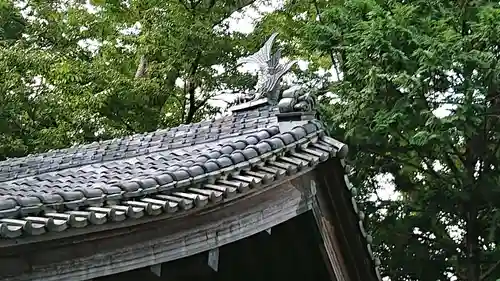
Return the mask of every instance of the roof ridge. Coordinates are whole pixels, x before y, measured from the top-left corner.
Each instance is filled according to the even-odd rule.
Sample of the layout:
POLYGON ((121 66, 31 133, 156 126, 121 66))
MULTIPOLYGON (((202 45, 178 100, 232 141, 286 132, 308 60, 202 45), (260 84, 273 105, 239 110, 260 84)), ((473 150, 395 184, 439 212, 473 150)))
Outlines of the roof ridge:
POLYGON ((209 143, 255 132, 272 124, 276 123, 275 111, 258 109, 253 111, 246 112, 179 126, 146 133, 131 135, 104 141, 91 143, 53 151, 0 161, 0 182, 8 181, 72 168, 141 156, 156 152, 164 151, 209 143))
POLYGON ((181 188, 197 180, 204 180, 209 176, 213 176, 239 169, 238 163, 256 163, 269 156, 274 152, 295 147, 301 142, 308 142, 308 135, 322 131, 322 127, 316 122, 311 121, 301 126, 298 126, 287 132, 279 132, 278 126, 261 129, 258 133, 250 135, 243 139, 239 139, 222 145, 218 151, 214 151, 218 156, 201 155, 188 167, 177 166, 170 169, 161 169, 155 176, 145 175, 119 182, 96 184, 86 187, 61 188, 51 191, 44 188, 37 192, 26 193, 22 196, 16 196, 16 192, 2 192, 4 196, 0 196, 0 217, 5 216, 9 217, 20 212, 26 214, 37 213, 43 210, 45 206, 64 206, 70 209, 77 209, 83 206, 88 206, 102 203, 106 200, 117 200, 121 198, 132 198, 174 188, 181 188))
POLYGON ((0 238, 16 238, 23 235, 39 235, 47 233, 55 233, 78 228, 133 219, 163 215, 170 215, 196 207, 201 208, 233 200, 259 189, 256 188, 269 186, 288 177, 309 171, 318 164, 327 160, 331 157, 338 157, 337 152, 340 148, 326 137, 322 128, 313 121, 301 126, 294 127, 290 132, 278 133, 271 137, 270 131, 277 132, 276 127, 262 130, 260 134, 249 136, 247 141, 239 140, 220 149, 220 157, 196 164, 193 169, 185 169, 176 174, 168 173, 154 177, 144 178, 141 182, 131 181, 128 189, 139 186, 141 193, 131 197, 123 191, 119 192, 115 198, 108 198, 109 194, 105 194, 107 204, 101 205, 95 200, 89 204, 78 204, 78 202, 64 202, 57 206, 53 204, 45 207, 39 203, 31 202, 18 202, 19 198, 0 199, 0 238), (243 144, 247 146, 240 150, 234 148, 243 144), (18 203, 33 203, 28 205, 18 203))

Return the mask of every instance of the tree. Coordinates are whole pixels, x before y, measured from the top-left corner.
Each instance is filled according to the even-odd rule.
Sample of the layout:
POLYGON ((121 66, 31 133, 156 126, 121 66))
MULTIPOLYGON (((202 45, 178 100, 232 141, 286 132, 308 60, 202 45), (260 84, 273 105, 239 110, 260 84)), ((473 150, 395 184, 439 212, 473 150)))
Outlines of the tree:
POLYGON ((360 196, 368 213, 367 222, 371 227, 382 263, 383 274, 393 280, 496 280, 500 277, 499 222, 500 163, 499 84, 500 73, 499 60, 500 8, 497 1, 398 1, 353 0, 320 3, 320 20, 309 23, 307 37, 303 39, 312 51, 319 51, 338 65, 344 78, 332 86, 340 101, 333 105, 325 105, 324 110, 335 136, 344 136, 351 149, 352 163, 355 168, 354 181, 363 191, 360 196), (400 195, 397 199, 378 198, 373 201, 368 197, 381 189, 378 179, 383 175, 400 195))
POLYGON ((233 12, 252 4, 254 0, 217 1, 191 1, 187 0, 157 1, 92 1, 93 7, 84 6, 85 1, 48 1, 30 0, 26 1, 0 0, 0 81, 7 81, 0 84, 0 127, 2 134, 0 141, 0 159, 63 147, 76 143, 88 142, 197 121, 216 112, 207 102, 218 91, 226 87, 239 88, 248 87, 248 77, 239 75, 234 64, 241 51, 237 46, 248 39, 240 34, 229 35, 225 21, 233 12), (225 68, 225 73, 218 74, 214 66, 225 68))

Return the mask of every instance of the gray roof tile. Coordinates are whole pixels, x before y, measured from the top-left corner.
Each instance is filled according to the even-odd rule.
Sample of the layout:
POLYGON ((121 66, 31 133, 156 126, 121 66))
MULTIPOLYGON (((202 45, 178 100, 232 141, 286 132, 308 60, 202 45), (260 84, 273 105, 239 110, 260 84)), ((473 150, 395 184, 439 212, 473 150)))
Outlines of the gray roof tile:
MULTIPOLYGON (((211 121, 117 139, 0 162, 0 237, 14 238, 24 234, 35 235, 100 224, 145 216, 155 216, 165 213, 169 214, 194 207, 202 207, 210 203, 217 203, 264 183, 293 174, 304 168, 313 166, 334 156, 345 157, 347 146, 322 134, 319 122, 311 121, 281 134, 273 112, 265 107, 211 121), (106 200, 117 203, 102 205, 106 200), (216 176, 212 181, 206 179, 216 176)), ((371 237, 365 233, 361 219, 359 225, 360 231, 367 239, 367 251, 371 255, 371 237)), ((352 210, 362 216, 353 197, 352 210)), ((356 189, 350 188, 353 195, 356 189)), ((351 187, 346 179, 346 186, 351 187)))
MULTIPOLYGON (((23 235, 38 235, 48 232, 58 232, 68 229, 121 221, 131 217, 135 219, 145 216, 155 216, 174 213, 196 207, 202 207, 208 204, 217 204, 233 198, 236 193, 245 193, 263 183, 268 184, 273 180, 311 166, 315 155, 322 154, 333 155, 332 151, 336 151, 336 146, 327 143, 319 130, 307 136, 307 144, 296 141, 288 146, 277 140, 275 146, 271 146, 270 138, 281 136, 272 134, 277 131, 272 128, 266 130, 269 134, 268 139, 263 139, 254 145, 249 144, 240 150, 235 142, 192 150, 200 154, 208 150, 217 152, 214 159, 205 158, 203 163, 194 163, 188 168, 176 164, 168 166, 160 174, 132 178, 112 184, 105 184, 101 182, 86 188, 76 189, 65 189, 52 193, 44 189, 35 195, 39 197, 0 197, 0 236, 4 238, 14 238, 23 235), (42 206, 43 195, 47 195, 60 205, 63 203, 66 209, 57 209, 53 211, 42 206), (213 172, 220 174, 226 168, 229 174, 205 181, 213 172), (115 203, 102 206, 97 203, 102 202, 106 196, 107 200, 115 200, 115 203), (20 209, 23 216, 13 218, 20 209), (230 153, 221 154, 219 150, 223 150, 230 153), (286 150, 285 154, 279 153, 281 149, 286 150), (46 212, 35 212, 41 208, 46 212), (96 203, 89 206, 89 200, 96 203), (63 195, 69 197, 64 201, 63 195), (86 201, 82 200, 82 194, 86 201), (316 143, 321 145, 316 147, 316 143), (158 192, 170 191, 166 193, 158 192)), ((107 162, 105 168, 95 164, 73 169, 92 174, 92 168, 96 168, 99 173, 110 171, 117 173, 124 170, 129 170, 130 166, 122 167, 125 160, 107 162)), ((129 165, 142 164, 141 160, 165 159, 154 154, 139 157, 133 161, 129 161, 129 165)), ((78 179, 79 175, 69 174, 74 179, 78 179)), ((175 155, 183 155, 177 151, 175 155)), ((48 180, 44 175, 43 180, 48 180)))
POLYGON ((265 107, 249 112, 239 113, 210 121, 142 134, 59 150, 0 162, 0 196, 6 200, 1 199, 0 210, 6 210, 9 204, 15 202, 26 210, 30 207, 34 213, 43 205, 64 203, 68 207, 76 208, 90 200, 98 201, 105 197, 114 200, 124 196, 129 197, 139 196, 156 188, 155 184, 165 186, 175 181, 177 186, 182 182, 240 163, 244 160, 257 157, 271 150, 271 145, 259 142, 267 140, 279 133, 274 110, 265 107), (204 140, 202 144, 196 144, 196 140, 204 140), (241 128, 249 128, 249 132, 241 128), (249 115, 257 118, 250 119, 249 115))
POLYGON ((218 141, 222 141, 242 135, 254 133, 276 123, 276 111, 265 107, 253 111, 237 114, 199 123, 184 125, 174 128, 158 130, 154 132, 136 135, 73 147, 19 158, 11 159, 0 162, 0 182, 8 181, 40 174, 68 169, 105 161, 119 160, 161 151, 168 151, 181 148, 188 148, 184 155, 191 155, 190 146, 212 143, 218 141))

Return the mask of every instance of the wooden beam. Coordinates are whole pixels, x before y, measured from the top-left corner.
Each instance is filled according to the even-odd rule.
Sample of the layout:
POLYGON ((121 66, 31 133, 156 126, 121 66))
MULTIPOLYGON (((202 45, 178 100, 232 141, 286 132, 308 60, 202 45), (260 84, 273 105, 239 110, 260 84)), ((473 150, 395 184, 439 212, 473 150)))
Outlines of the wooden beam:
POLYGON ((161 277, 161 270, 162 264, 160 264, 162 263, 150 266, 150 268, 151 272, 157 276, 157 277, 161 277))
POLYGON ((17 261, 19 272, 14 275, 0 276, 2 281, 21 281, 36 280, 53 281, 72 280, 79 281, 155 265, 197 254, 237 241, 266 230, 310 210, 312 206, 312 196, 305 197, 304 187, 298 177, 310 177, 309 170, 296 174, 296 179, 289 178, 248 195, 247 196, 207 210, 201 210, 194 216, 173 218, 151 222, 146 225, 139 225, 88 235, 79 239, 71 239, 76 243, 57 247, 57 243, 48 249, 47 244, 40 245, 46 248, 42 251, 33 251, 35 245, 30 245, 29 261, 32 266, 28 267, 28 260, 19 259, 19 253, 14 253, 10 256, 0 257, 0 275, 4 264, 10 264, 11 257, 17 261))
POLYGON ((348 273, 341 255, 340 249, 336 240, 334 228, 325 206, 325 199, 322 195, 322 192, 316 188, 316 182, 313 178, 310 182, 310 192, 318 196, 313 199, 312 211, 321 236, 322 245, 320 245, 320 249, 324 256, 325 261, 330 273, 334 275, 332 280, 343 281, 350 281, 348 273))
POLYGON ((215 249, 211 249, 208 253, 208 265, 216 272, 218 271, 219 263, 219 248, 213 248, 215 249))
POLYGON ((340 161, 336 159, 330 159, 330 160, 317 166, 315 171, 318 175, 318 189, 322 191, 325 199, 324 209, 328 210, 329 220, 332 224, 334 228, 337 242, 344 261, 344 266, 347 270, 352 281, 374 281, 379 280, 375 271, 375 265, 369 252, 367 246, 367 240, 362 234, 359 224, 360 218, 353 204, 353 195, 346 179, 345 171, 340 161))
POLYGON ((310 192, 312 196, 316 196, 317 192, 316 180, 315 179, 311 179, 310 184, 310 192))

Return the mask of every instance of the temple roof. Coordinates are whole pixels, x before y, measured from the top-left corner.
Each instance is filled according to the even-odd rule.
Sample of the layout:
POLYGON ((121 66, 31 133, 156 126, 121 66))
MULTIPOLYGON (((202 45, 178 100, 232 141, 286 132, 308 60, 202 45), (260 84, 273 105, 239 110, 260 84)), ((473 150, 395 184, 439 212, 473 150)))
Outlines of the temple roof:
POLYGON ((129 136, 45 153, 7 160, 0 163, 0 216, 13 216, 15 205, 24 206, 46 205, 69 202, 80 205, 90 204, 88 200, 97 200, 103 196, 119 198, 123 196, 133 197, 142 195, 139 187, 155 177, 164 183, 182 178, 188 173, 200 175, 214 168, 208 160, 216 161, 223 154, 229 154, 236 149, 243 150, 248 146, 269 138, 278 133, 275 111, 267 106, 255 110, 206 121, 148 133, 129 136), (165 176, 159 177, 167 173, 171 173, 170 180, 165 176))
POLYGON ((128 217, 136 218, 141 216, 180 211, 195 206, 220 201, 255 186, 296 172, 300 168, 313 166, 337 153, 346 154, 346 146, 326 136, 320 123, 316 120, 284 123, 293 124, 283 131, 283 123, 278 121, 276 108, 267 105, 234 113, 225 117, 163 130, 48 152, 0 162, 0 235, 6 238, 12 238, 24 235, 37 235, 53 231, 60 232, 69 228, 122 220, 128 217), (242 172, 245 176, 235 175, 242 172), (296 151, 300 147, 302 152, 296 151))
MULTIPOLYGON (((344 159, 347 153, 346 145, 326 135, 323 127, 314 115, 314 100, 308 91, 300 90, 289 90, 280 94, 281 99, 257 99, 266 94, 276 95, 280 91, 276 86, 284 71, 278 65, 275 71, 281 71, 266 83, 273 86, 263 87, 267 92, 252 94, 252 101, 235 106, 231 115, 196 123, 62 149, 0 162, 0 238, 21 238, 62 232, 71 234, 71 230, 144 217, 177 214, 192 209, 211 206, 237 199, 262 186, 269 186, 288 176, 292 177, 302 171, 310 171, 321 162, 336 158, 345 166, 344 159)), ((348 203, 358 217, 359 233, 366 241, 365 249, 372 259, 371 238, 363 229, 363 215, 353 198, 348 203)), ((347 188, 349 192, 356 192, 345 176, 340 178, 343 188, 347 188)), ((375 268, 379 281, 381 276, 375 268)))

